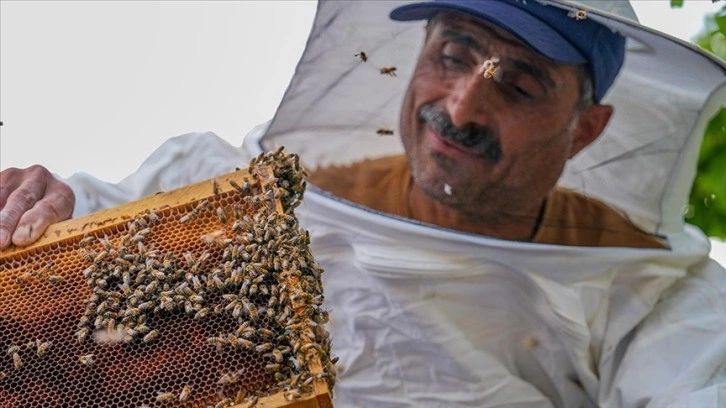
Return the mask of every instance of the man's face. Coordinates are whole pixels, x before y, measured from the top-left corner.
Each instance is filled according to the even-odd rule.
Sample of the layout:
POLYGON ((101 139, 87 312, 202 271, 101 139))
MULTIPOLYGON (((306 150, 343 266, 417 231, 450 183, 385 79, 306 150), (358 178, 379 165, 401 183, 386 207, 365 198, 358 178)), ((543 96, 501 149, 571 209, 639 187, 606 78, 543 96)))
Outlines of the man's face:
POLYGON ((446 13, 436 17, 427 29, 427 38, 419 58, 404 101, 401 119, 401 135, 416 186, 432 198, 464 213, 526 213, 540 206, 542 199, 557 181, 566 161, 580 146, 572 147, 577 123, 576 106, 579 100, 579 81, 575 66, 554 63, 546 60, 523 45, 511 35, 480 20, 457 13, 446 13), (494 56, 498 57, 502 75, 499 79, 484 77, 480 72, 481 65, 494 56))

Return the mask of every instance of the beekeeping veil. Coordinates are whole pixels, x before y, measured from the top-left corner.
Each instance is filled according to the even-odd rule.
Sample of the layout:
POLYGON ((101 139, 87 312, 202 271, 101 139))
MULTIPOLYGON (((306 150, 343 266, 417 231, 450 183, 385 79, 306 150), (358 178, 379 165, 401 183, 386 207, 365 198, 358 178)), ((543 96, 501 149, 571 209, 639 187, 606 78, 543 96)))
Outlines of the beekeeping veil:
MULTIPOLYGON (((648 402, 658 406, 712 406, 724 403, 726 372, 708 361, 726 361, 726 339, 718 334, 725 324, 726 283, 719 265, 707 261, 709 243, 700 231, 684 223, 682 214, 694 178, 699 147, 706 124, 726 101, 726 64, 688 44, 638 24, 629 3, 620 1, 592 1, 576 3, 588 16, 627 37, 625 64, 603 102, 615 106, 614 116, 602 136, 568 163, 558 183, 611 204, 646 232, 667 238, 670 249, 582 248, 505 241, 422 225, 363 208, 310 188, 298 213, 311 233, 316 257, 326 269, 324 280, 327 305, 333 309, 331 324, 334 352, 342 358, 336 397, 341 406, 487 406, 507 403, 519 406, 641 406, 648 402)), ((321 1, 305 52, 275 117, 261 137, 249 137, 244 144, 252 153, 281 146, 300 155, 308 168, 403 153, 398 137, 380 137, 378 128, 397 129, 401 103, 424 36, 424 22, 393 22, 389 12, 406 1, 321 1), (380 67, 397 67, 395 77, 380 74, 380 67), (369 59, 360 61, 361 50, 369 59)), ((556 2, 553 7, 574 7, 574 3, 556 2)))
MULTIPOLYGON (((724 105, 724 64, 695 47, 637 24, 635 15, 627 2, 592 1, 579 3, 578 7, 588 12, 587 17, 601 22, 628 37, 626 61, 619 77, 603 101, 616 107, 615 114, 603 137, 569 162, 559 183, 605 201, 626 213, 630 219, 647 232, 667 236, 680 232, 684 225, 682 214, 694 175, 698 151, 705 124, 724 105)), ((281 105, 261 143, 266 150, 278 144, 301 154, 309 167, 331 164, 341 164, 402 152, 402 147, 397 137, 383 138, 376 134, 378 128, 397 128, 401 102, 418 53, 422 44, 425 22, 403 23, 389 20, 391 9, 408 2, 363 2, 321 2, 307 47, 281 105), (384 66, 397 67, 397 77, 381 75, 378 69, 384 66), (363 63, 353 55, 363 51, 367 53, 370 61, 363 63)))

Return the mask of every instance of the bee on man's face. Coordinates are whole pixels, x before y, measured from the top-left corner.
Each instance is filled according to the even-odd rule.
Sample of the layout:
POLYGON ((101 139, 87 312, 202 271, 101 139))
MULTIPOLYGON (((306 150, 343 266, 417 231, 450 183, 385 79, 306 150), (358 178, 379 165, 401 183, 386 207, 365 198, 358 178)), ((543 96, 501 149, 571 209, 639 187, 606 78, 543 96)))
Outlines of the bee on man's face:
POLYGON ((379 69, 380 74, 392 76, 396 76, 396 72, 397 68, 392 66, 384 66, 379 69))

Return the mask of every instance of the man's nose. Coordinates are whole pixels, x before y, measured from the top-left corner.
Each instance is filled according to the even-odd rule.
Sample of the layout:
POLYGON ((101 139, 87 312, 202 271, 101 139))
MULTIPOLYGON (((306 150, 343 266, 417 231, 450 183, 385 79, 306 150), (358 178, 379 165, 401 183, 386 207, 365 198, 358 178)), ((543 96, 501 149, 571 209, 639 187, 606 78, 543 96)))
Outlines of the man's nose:
POLYGON ((484 82, 490 80, 477 73, 462 76, 458 79, 451 90, 447 103, 447 108, 453 124, 459 128, 471 123, 482 124, 486 119, 487 110, 486 107, 487 102, 486 97, 487 88, 490 85, 484 82))

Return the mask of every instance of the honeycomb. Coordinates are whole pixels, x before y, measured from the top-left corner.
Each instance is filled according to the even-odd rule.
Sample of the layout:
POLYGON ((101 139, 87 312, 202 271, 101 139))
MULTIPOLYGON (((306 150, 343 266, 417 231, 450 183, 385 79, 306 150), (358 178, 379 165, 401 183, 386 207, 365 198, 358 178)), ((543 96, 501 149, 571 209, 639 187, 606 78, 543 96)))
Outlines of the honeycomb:
POLYGON ((296 155, 286 155, 280 149, 254 158, 248 168, 215 179, 51 226, 41 240, 29 247, 9 249, 0 253, 0 406, 141 407, 180 406, 198 407, 259 406, 330 407, 335 360, 330 358, 330 338, 324 327, 328 317, 322 305, 321 269, 312 256, 307 232, 299 227, 293 210, 302 200, 305 186, 304 173, 296 155))

